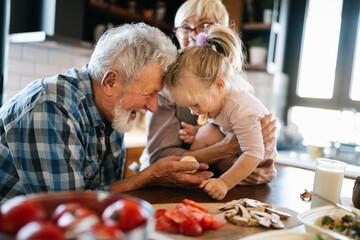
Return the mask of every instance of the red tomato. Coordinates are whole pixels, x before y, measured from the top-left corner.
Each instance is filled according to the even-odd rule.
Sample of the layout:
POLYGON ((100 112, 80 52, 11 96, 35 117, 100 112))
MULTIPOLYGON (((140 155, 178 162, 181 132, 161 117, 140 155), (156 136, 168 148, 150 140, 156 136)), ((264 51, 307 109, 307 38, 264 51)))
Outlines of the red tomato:
POLYGON ((217 229, 223 227, 227 222, 227 221, 224 217, 217 215, 209 214, 205 214, 202 220, 202 225, 204 229, 217 229))
POLYGON ((199 222, 201 222, 203 218, 203 217, 206 213, 202 211, 197 208, 195 208, 191 206, 187 206, 181 203, 176 206, 176 209, 183 213, 187 218, 191 217, 196 219, 199 222))
POLYGON ((53 213, 52 218, 55 224, 58 220, 60 216, 66 212, 73 212, 75 216, 76 215, 82 215, 84 214, 83 211, 91 211, 83 205, 79 203, 75 202, 71 202, 69 203, 59 204, 53 213), (79 211, 80 210, 82 211, 79 211))
POLYGON ((189 236, 198 236, 202 234, 203 233, 203 229, 201 225, 197 220, 193 218, 189 218, 188 220, 184 222, 179 224, 179 230, 181 234, 189 236))
POLYGON ((105 225, 110 226, 114 226, 119 228, 123 231, 126 232, 145 223, 146 223, 148 215, 139 203, 131 199, 122 199, 115 202, 106 207, 102 215, 102 219, 105 225))
POLYGON ((99 224, 101 221, 99 217, 96 213, 89 210, 79 209, 77 209, 77 210, 73 212, 71 211, 63 213, 59 218, 57 222, 57 226, 58 226, 64 231, 69 232, 70 235, 75 235, 78 233, 89 230, 92 226, 99 224))
POLYGON ((155 222, 155 229, 158 231, 162 231, 172 233, 179 233, 179 224, 178 224, 173 221, 169 219, 163 215, 164 216, 160 216, 156 217, 155 222))
POLYGON ((30 200, 25 197, 17 197, 10 199, 2 204, 0 211, 1 224, 0 228, 2 232, 12 235, 15 235, 18 230, 26 224, 32 221, 46 221, 46 213, 43 207, 39 204, 30 200))
POLYGON ((25 240, 50 240, 54 239, 59 240, 65 240, 65 237, 63 232, 57 227, 51 223, 47 222, 37 222, 36 221, 28 223, 21 228, 16 235, 16 239, 25 240))
POLYGON ((181 223, 187 221, 188 217, 188 216, 184 214, 184 213, 179 210, 175 208, 169 208, 171 209, 167 209, 164 215, 169 219, 177 223, 181 223))
POLYGON ((166 209, 159 209, 155 211, 155 218, 157 218, 161 216, 165 216, 164 215, 166 211, 166 209))
POLYGON ((124 233, 118 228, 116 227, 106 226, 101 224, 92 227, 88 230, 79 234, 78 234, 76 239, 94 239, 109 240, 120 239, 124 239, 125 237, 124 233))
POLYGON ((208 209, 196 202, 192 200, 187 199, 183 199, 182 201, 185 205, 194 207, 206 213, 208 212, 208 209))

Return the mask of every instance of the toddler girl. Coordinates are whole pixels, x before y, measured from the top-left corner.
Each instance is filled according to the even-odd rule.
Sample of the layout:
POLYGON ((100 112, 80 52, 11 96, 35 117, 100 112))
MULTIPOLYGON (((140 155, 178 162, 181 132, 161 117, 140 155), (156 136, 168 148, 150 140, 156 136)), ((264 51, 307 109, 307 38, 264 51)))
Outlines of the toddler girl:
MULTIPOLYGON (((164 80, 165 89, 178 104, 190 108, 192 114, 208 114, 208 124, 199 128, 184 124, 182 132, 184 141, 192 143, 190 150, 197 150, 216 143, 223 138, 225 134, 231 132, 236 134, 243 155, 217 160, 216 165, 223 173, 220 177, 203 181, 200 187, 204 189, 212 198, 220 200, 224 198, 227 192, 242 180, 246 178, 261 163, 262 159, 275 159, 277 152, 275 142, 265 148, 263 144, 260 121, 268 112, 264 105, 254 96, 252 87, 244 78, 242 69, 243 63, 242 44, 240 39, 235 32, 226 27, 215 27, 207 37, 204 33, 197 35, 197 46, 187 47, 177 57, 176 61, 169 69, 165 75, 164 80)), ((204 162, 212 165, 215 162, 204 162)))

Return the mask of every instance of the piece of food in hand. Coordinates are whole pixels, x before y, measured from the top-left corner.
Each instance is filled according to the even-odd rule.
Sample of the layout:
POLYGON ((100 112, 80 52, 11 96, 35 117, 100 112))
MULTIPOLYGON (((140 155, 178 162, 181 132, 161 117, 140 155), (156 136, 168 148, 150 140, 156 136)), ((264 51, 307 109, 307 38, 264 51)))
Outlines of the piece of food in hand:
MULTIPOLYGON (((189 161, 198 162, 193 156, 185 156, 179 161, 189 161)), ((192 171, 183 171, 186 173, 191 174, 195 174, 197 170, 196 169, 192 171)))
POLYGON ((206 113, 198 115, 197 121, 198 125, 202 125, 201 126, 206 124, 208 120, 208 113, 206 113))

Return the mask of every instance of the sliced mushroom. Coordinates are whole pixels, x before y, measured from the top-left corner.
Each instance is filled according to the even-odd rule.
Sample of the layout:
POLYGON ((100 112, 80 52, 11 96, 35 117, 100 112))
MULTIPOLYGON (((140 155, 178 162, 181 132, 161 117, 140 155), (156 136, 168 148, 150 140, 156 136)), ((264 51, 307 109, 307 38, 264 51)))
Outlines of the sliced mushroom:
POLYGON ((252 217, 256 219, 260 225, 264 226, 268 228, 271 226, 271 215, 265 212, 257 211, 251 211, 250 213, 252 217))
POLYGON ((252 208, 261 207, 268 207, 272 208, 272 205, 258 201, 258 200, 251 199, 247 199, 245 202, 247 207, 254 207, 252 208))
POLYGON ((242 205, 238 204, 237 206, 239 207, 239 214, 241 217, 250 218, 251 218, 251 216, 247 209, 242 205))
POLYGON ((231 219, 231 223, 232 222, 237 225, 244 226, 254 226, 258 225, 257 221, 253 219, 249 218, 241 217, 237 215, 236 215, 231 219))
POLYGON ((232 218, 234 216, 238 213, 238 211, 234 209, 230 209, 226 211, 221 214, 226 217, 228 219, 232 218))
POLYGON ((272 208, 272 205, 265 203, 261 202, 257 200, 247 198, 243 198, 238 200, 234 200, 223 205, 219 209, 224 211, 223 213, 219 214, 227 218, 231 222, 238 225, 245 226, 258 226, 260 225, 269 228, 269 227, 278 228, 285 228, 284 223, 280 220, 283 218, 289 218, 292 214, 278 210, 272 208))
POLYGON ((278 221, 280 222, 274 223, 272 221, 271 226, 274 228, 279 229, 283 229, 285 226, 282 221, 278 221))
POLYGON ((247 210, 250 211, 260 211, 265 212, 266 210, 266 208, 261 206, 257 206, 259 207, 247 207, 247 210))
POLYGON ((237 205, 239 201, 240 200, 233 200, 233 201, 225 203, 225 204, 217 208, 220 210, 226 210, 233 209, 235 205, 237 205))
POLYGON ((279 215, 281 219, 287 219, 292 216, 289 213, 282 211, 271 208, 267 207, 269 208, 266 208, 266 211, 270 213, 273 213, 279 215))

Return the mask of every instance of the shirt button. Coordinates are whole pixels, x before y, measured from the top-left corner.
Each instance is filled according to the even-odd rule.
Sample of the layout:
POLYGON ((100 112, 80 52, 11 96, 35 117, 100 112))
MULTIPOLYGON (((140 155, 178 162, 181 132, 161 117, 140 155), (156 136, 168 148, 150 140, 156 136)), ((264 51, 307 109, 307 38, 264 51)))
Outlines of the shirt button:
POLYGON ((92 175, 90 171, 87 175, 89 177, 93 176, 92 175))

